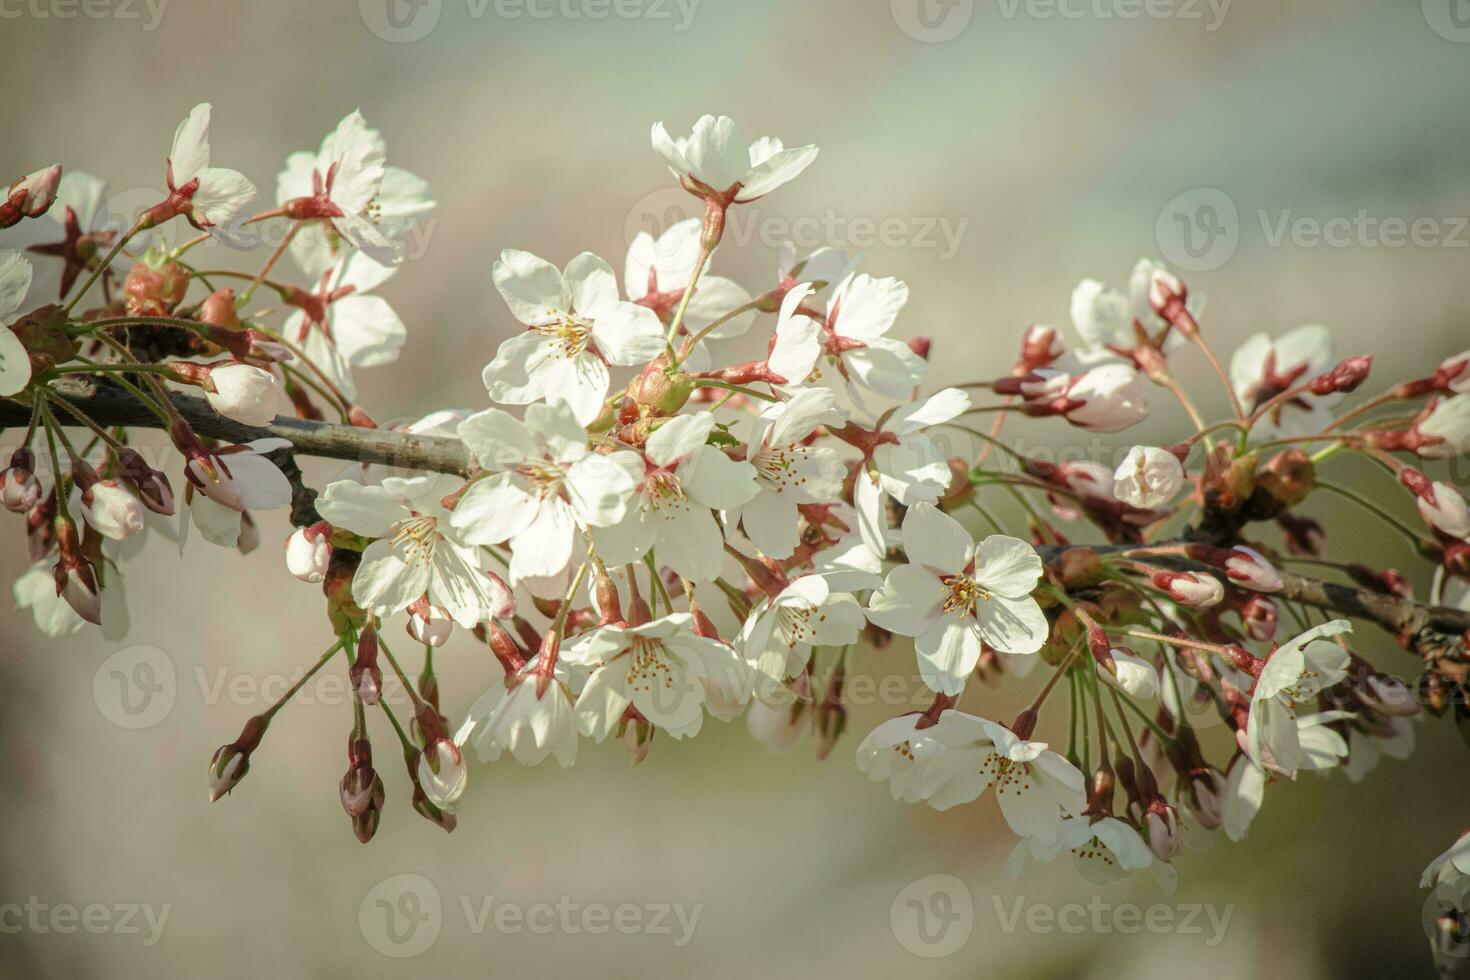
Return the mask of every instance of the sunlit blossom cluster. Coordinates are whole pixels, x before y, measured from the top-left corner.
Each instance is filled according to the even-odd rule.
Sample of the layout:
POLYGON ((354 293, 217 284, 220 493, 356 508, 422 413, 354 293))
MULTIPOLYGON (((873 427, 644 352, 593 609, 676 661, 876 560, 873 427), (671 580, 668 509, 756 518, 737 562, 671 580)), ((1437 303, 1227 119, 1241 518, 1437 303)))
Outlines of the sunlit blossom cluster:
MULTIPOLYGON (((409 329, 378 290, 400 270, 409 236, 437 206, 424 180, 387 164, 385 139, 354 111, 313 150, 287 156, 268 203, 246 177, 213 161, 208 104, 179 124, 162 174, 163 199, 124 224, 107 224, 103 181, 56 165, 17 179, 0 204, 0 392, 21 422, 0 492, 25 525, 31 563, 13 596, 52 638, 96 624, 110 638, 127 632, 123 571, 148 536, 249 551, 260 541, 253 514, 288 508, 296 527, 283 548, 288 574, 323 590, 331 629, 313 674, 341 655, 356 695, 341 800, 361 840, 375 835, 387 791, 372 759, 367 710, 382 707, 385 669, 404 683, 412 717, 392 717, 418 813, 452 830, 476 759, 569 767, 595 744, 617 739, 635 761, 742 715, 756 739, 781 752, 809 734, 821 759, 848 733, 844 685, 859 657, 922 683, 924 708, 879 721, 855 746, 857 768, 901 801, 946 810, 991 794, 1015 840, 1012 869, 1066 855, 1097 885, 1143 871, 1172 889, 1181 854, 1216 831, 1239 841, 1268 800, 1304 770, 1361 780, 1381 758, 1407 755, 1422 713, 1442 714, 1462 698, 1470 592, 1470 508, 1446 468, 1470 449, 1470 351, 1349 405, 1371 374, 1371 356, 1341 356, 1322 325, 1251 336, 1224 362, 1212 350, 1202 297, 1162 263, 1140 260, 1122 289, 1088 278, 1070 296, 1071 331, 1030 325, 1003 373, 932 390, 929 341, 903 328, 909 285, 836 248, 772 256, 770 277, 745 285, 716 274, 729 211, 786 188, 817 161, 817 147, 745 138, 730 118, 703 116, 685 136, 655 124, 651 149, 704 214, 632 240, 619 268, 592 252, 548 258, 508 247, 487 264, 486 338, 503 337, 481 372, 481 404, 432 412, 398 430, 406 442, 462 447, 462 466, 364 457, 312 489, 292 460, 305 451, 274 421, 292 415, 340 436, 377 427, 357 398, 356 372, 393 363, 409 329), (1364 565, 1312 513, 1324 490, 1406 538, 1435 565, 1433 607, 1416 601, 1405 575, 1364 565), (1153 439, 1087 462, 1015 448, 1007 427, 1034 425, 1069 434, 1124 432, 1146 423, 1153 439), (182 458, 168 475, 133 444, 134 428, 90 414, 78 382, 140 402, 182 458), (488 690, 442 697, 435 653, 459 634, 495 660, 488 690), (250 249, 266 226, 281 230, 257 272, 200 269, 193 250, 207 241, 250 249), (183 392, 257 436, 245 442, 213 439, 173 395, 183 392), (1371 498, 1330 478, 1336 459, 1368 459, 1386 474, 1371 498), (1380 626, 1422 660, 1416 668, 1371 663, 1361 652, 1380 626), (1186 391, 1174 369, 1187 356, 1209 366, 1218 384, 1186 391), (1358 591, 1343 607, 1313 574, 1358 591), (394 646, 422 654, 416 682, 394 646)), ((286 698, 259 714, 209 764, 214 799, 235 787, 286 698)), ((1425 885, 1462 889, 1470 868, 1463 840, 1426 871, 1425 885)))

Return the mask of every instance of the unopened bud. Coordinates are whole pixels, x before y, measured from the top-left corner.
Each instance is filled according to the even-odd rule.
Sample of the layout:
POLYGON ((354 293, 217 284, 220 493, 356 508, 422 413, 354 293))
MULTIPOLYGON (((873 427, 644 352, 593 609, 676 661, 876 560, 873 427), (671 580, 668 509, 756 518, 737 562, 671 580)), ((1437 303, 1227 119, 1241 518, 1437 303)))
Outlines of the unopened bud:
POLYGON ((1214 576, 1189 572, 1156 572, 1151 577, 1152 585, 1168 593, 1174 601, 1194 607, 1205 607, 1217 604, 1224 598, 1224 588, 1214 576))
POLYGON ((628 752, 630 764, 638 764, 645 760, 656 729, 641 714, 631 718, 626 717, 620 720, 618 731, 618 737, 628 752))
POLYGON ((453 632, 454 622, 444 610, 429 604, 426 598, 422 597, 408 607, 409 616, 406 626, 407 633, 416 641, 431 647, 440 647, 449 639, 453 632))
POLYGON ((61 164, 55 164, 17 179, 11 184, 0 204, 0 228, 9 228, 24 218, 35 218, 45 213, 54 202, 62 171, 61 164))
POLYGON ((350 679, 357 697, 364 705, 375 705, 380 701, 382 689, 382 674, 378 662, 379 646, 375 629, 369 628, 362 632, 357 645, 356 658, 350 670, 350 679))
POLYGON ((22 448, 16 450, 12 455, 9 466, 0 476, 0 495, 7 510, 16 513, 23 513, 30 510, 39 502, 42 490, 41 486, 34 473, 34 461, 29 449, 22 448))
POLYGON ((210 801, 215 802, 231 791, 249 771, 251 755, 258 746, 269 725, 269 718, 264 714, 251 717, 243 727, 240 736, 233 742, 220 747, 212 758, 209 769, 209 785, 210 801))
POLYGON ((441 810, 450 813, 455 813, 467 783, 467 769, 459 749, 450 739, 441 736, 431 740, 420 756, 417 769, 418 781, 429 801, 441 810))
POLYGON ((286 565, 289 573, 302 581, 315 584, 324 580, 329 567, 333 549, 331 542, 332 527, 328 522, 320 521, 307 527, 295 529, 286 542, 286 565))
POLYGON ((1338 393, 1352 392, 1362 384, 1370 374, 1373 360, 1371 354, 1344 359, 1328 372, 1313 379, 1308 383, 1309 390, 1315 395, 1322 396, 1338 393))
POLYGON ((203 323, 223 330, 238 331, 241 326, 236 307, 236 295, 234 289, 226 287, 213 292, 203 301, 196 315, 197 319, 203 323))

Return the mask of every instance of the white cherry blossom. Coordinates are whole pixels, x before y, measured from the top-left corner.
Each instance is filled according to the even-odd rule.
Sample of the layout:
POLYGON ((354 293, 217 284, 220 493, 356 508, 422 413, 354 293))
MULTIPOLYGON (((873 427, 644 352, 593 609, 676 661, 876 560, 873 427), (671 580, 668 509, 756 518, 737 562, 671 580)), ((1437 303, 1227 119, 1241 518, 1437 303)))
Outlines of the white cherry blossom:
POLYGON ((1020 836, 1055 835, 1061 831, 1063 815, 1077 816, 1086 804, 1084 775, 1061 755, 1049 749, 1047 743, 1023 739, 1005 726, 951 709, 941 714, 936 725, 924 734, 944 747, 943 759, 928 766, 920 778, 922 797, 938 811, 973 801, 992 787, 1008 826, 1020 836))
POLYGON ((982 644, 1004 653, 1027 654, 1040 650, 1050 632, 1046 617, 1031 594, 1042 576, 1042 562, 1033 547, 1019 539, 993 534, 977 544, 961 524, 931 505, 920 503, 909 509, 900 532, 909 563, 891 570, 881 589, 871 597, 867 613, 870 620, 893 633, 914 637, 921 675, 931 689, 954 696, 960 692, 979 659, 982 644))
MULTIPOLYGON (((694 218, 672 224, 656 239, 647 231, 640 231, 631 244, 625 260, 623 286, 628 300, 654 311, 664 323, 669 323, 688 285, 699 256, 701 219, 694 218)), ((684 314, 681 326, 686 333, 696 333, 727 314, 750 303, 752 296, 731 279, 710 274, 710 263, 707 262, 684 314)), ((730 319, 716 327, 707 335, 709 340, 730 339, 744 334, 754 321, 756 313, 753 309, 730 319)), ((707 368, 708 358, 702 343, 684 363, 691 371, 707 368)))
POLYGON ((454 508, 452 524, 470 545, 511 543, 512 557, 509 571, 512 585, 524 578, 556 575, 571 559, 578 528, 606 527, 623 520, 642 464, 633 452, 593 453, 588 446, 588 438, 567 405, 530 405, 523 422, 496 408, 475 414, 459 425, 458 434, 489 474, 473 482, 454 508))
POLYGON ((353 110, 323 140, 317 153, 303 151, 290 154, 277 177, 276 200, 292 217, 312 222, 298 232, 290 245, 294 256, 310 276, 319 276, 346 257, 344 244, 358 248, 380 264, 397 265, 403 260, 404 247, 399 239, 436 207, 427 183, 406 171, 386 165, 386 144, 380 132, 369 127, 359 111, 353 110))
POLYGON ((828 302, 824 327, 825 356, 841 378, 887 398, 906 399, 926 375, 928 364, 905 343, 886 336, 908 300, 909 291, 906 284, 894 278, 877 279, 864 273, 853 273, 840 283, 828 302))
POLYGON ((754 469, 760 491, 736 512, 733 508, 728 515, 732 526, 738 519, 752 543, 770 558, 789 558, 798 542, 798 505, 824 503, 838 497, 845 471, 835 449, 803 443, 819 425, 836 423, 840 417, 835 409, 835 395, 828 389, 810 388, 797 391, 789 400, 770 404, 754 423, 748 441, 748 462, 754 469))
POLYGON ((168 160, 167 183, 172 198, 181 198, 179 212, 193 227, 207 231, 227 245, 241 245, 238 221, 245 216, 257 192, 253 184, 238 171, 211 166, 210 127, 211 105, 201 102, 177 128, 168 160))
MULTIPOLYGON (((1164 321, 1153 312, 1150 296, 1155 281, 1162 277, 1166 282, 1177 282, 1162 263, 1142 257, 1135 265, 1130 276, 1126 295, 1112 286, 1095 279, 1084 279, 1074 290, 1071 301, 1071 315, 1074 327, 1089 349, 1083 356, 1093 359, 1125 355, 1139 344, 1136 325, 1152 335, 1164 327, 1164 321)), ((1197 317, 1203 306, 1203 298, 1191 291, 1187 304, 1190 313, 1197 317)), ((1183 342, 1183 336, 1172 330, 1164 345, 1166 351, 1183 342)))
MULTIPOLYGON (((1264 332, 1253 335, 1236 350, 1230 361, 1229 374, 1232 385, 1247 412, 1258 408, 1271 398, 1330 370, 1336 363, 1331 333, 1324 325, 1307 325, 1295 329, 1274 340, 1264 332)), ((1253 426, 1252 435, 1259 438, 1283 438, 1316 433, 1332 421, 1331 407, 1341 400, 1341 394, 1318 396, 1308 392, 1294 397, 1275 408, 1253 426)))
POLYGON ((1173 501, 1183 486, 1185 476, 1183 468, 1177 456, 1168 450, 1155 447, 1135 446, 1128 453, 1114 474, 1113 490, 1117 499, 1131 506, 1143 509, 1161 508, 1173 501))
POLYGON ((617 280, 607 263, 589 252, 576 256, 562 272, 545 260, 524 251, 505 250, 491 271, 494 282, 514 316, 528 329, 501 344, 493 361, 484 368, 483 380, 492 401, 519 406, 543 400, 570 404, 579 423, 589 425, 602 411, 609 387, 609 367, 642 365, 663 351, 664 333, 658 317, 651 309, 619 299, 617 280))
MULTIPOLYGON (((725 721, 736 715, 749 697, 749 668, 729 645, 694 634, 689 613, 677 613, 637 626, 605 626, 593 632, 576 650, 576 661, 595 667, 576 701, 576 711, 582 733, 600 742, 614 732, 630 704, 645 718, 677 739, 698 734, 706 711, 725 721)), ((563 656, 573 657, 570 648, 563 656)))
POLYGON ((456 744, 474 746, 480 762, 495 762, 507 749, 521 765, 536 766, 552 755, 562 769, 575 764, 579 737, 573 696, 562 679, 550 679, 543 691, 538 692, 538 678, 534 673, 540 657, 531 659, 519 672, 508 680, 498 680, 473 706, 455 736, 456 744))
POLYGON ((737 647, 753 671, 757 694, 767 701, 777 697, 783 681, 798 674, 808 662, 813 648, 820 646, 843 646, 856 641, 864 626, 862 608, 848 590, 866 585, 874 577, 858 572, 801 575, 795 578, 775 597, 762 599, 752 610, 744 625, 737 647))
POLYGON ((31 376, 31 365, 27 351, 18 337, 8 326, 15 318, 31 289, 33 266, 18 251, 4 250, 0 252, 0 396, 9 396, 21 391, 29 383, 31 376))
POLYGON ((724 452, 706 443, 716 421, 710 412, 671 417, 647 439, 643 459, 627 452, 617 455, 631 467, 630 477, 636 484, 623 519, 594 531, 598 552, 608 564, 621 565, 636 561, 654 548, 658 561, 690 581, 703 583, 718 576, 724 562, 723 535, 712 510, 736 510, 751 500, 758 491, 755 472, 748 463, 731 460, 724 452))
POLYGON ((336 526, 376 540, 364 550, 352 584, 354 602, 383 617, 403 610, 422 597, 446 611, 459 625, 468 628, 486 618, 491 599, 488 580, 481 570, 480 551, 463 538, 443 504, 444 481, 423 476, 407 478, 389 477, 377 486, 364 486, 351 481, 337 481, 328 485, 316 502, 321 518, 336 526))
POLYGON ((357 390, 351 369, 383 366, 396 361, 407 338, 407 328, 387 300, 371 292, 395 277, 398 268, 377 262, 365 252, 349 250, 318 275, 314 290, 296 289, 286 301, 295 309, 285 322, 282 332, 349 398, 356 397, 357 390))
POLYGON ((1250 707, 1244 749, 1257 766, 1291 777, 1300 768, 1314 768, 1308 745, 1304 745, 1298 723, 1298 709, 1315 701, 1317 695, 1346 676, 1349 659, 1348 652, 1330 638, 1352 632, 1351 622, 1335 620, 1308 630, 1279 648, 1269 657, 1256 682, 1250 707))
POLYGON ((662 157, 672 173, 682 181, 688 178, 700 192, 707 190, 730 197, 736 203, 746 203, 765 195, 798 176, 817 157, 818 149, 814 144, 787 150, 780 139, 763 137, 748 145, 735 122, 726 116, 705 115, 698 118, 689 137, 671 137, 662 122, 654 124, 651 134, 652 147, 662 157))

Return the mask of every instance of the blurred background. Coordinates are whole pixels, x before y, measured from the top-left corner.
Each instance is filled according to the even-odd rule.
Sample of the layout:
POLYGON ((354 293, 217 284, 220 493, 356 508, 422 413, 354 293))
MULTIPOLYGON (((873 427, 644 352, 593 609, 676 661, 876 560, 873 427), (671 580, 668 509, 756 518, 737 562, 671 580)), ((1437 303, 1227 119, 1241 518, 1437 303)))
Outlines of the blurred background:
MULTIPOLYGON (((771 283, 781 240, 866 252, 866 270, 905 278, 913 295, 898 329, 935 338, 934 386, 1004 372, 1028 322, 1066 324, 1070 289, 1084 276, 1122 283, 1141 254, 1174 262, 1209 299, 1203 327, 1227 353, 1248 335, 1317 321, 1334 328, 1341 354, 1373 352, 1380 381, 1420 374, 1467 344, 1470 183, 1470 12, 1463 1, 1079 0, 254 0, 250 3, 0 1, 7 95, 0 103, 0 174, 19 174, 54 161, 106 177, 120 197, 157 185, 174 126, 197 101, 214 103, 214 162, 243 171, 269 195, 287 152, 310 149, 353 107, 387 136, 390 162, 429 179, 441 206, 385 294, 409 326, 412 341, 396 367, 358 373, 363 403, 382 421, 486 403, 478 369, 516 327, 489 282, 500 249, 525 248, 561 264, 585 248, 620 266, 630 237, 693 212, 647 144, 653 121, 684 133, 701 112, 731 114, 747 131, 823 148, 803 178, 737 216, 715 268, 757 292, 771 283), (1414 242, 1393 226, 1429 218, 1414 242)), ((340 680, 322 681, 277 719, 244 784, 215 806, 206 801, 205 762, 326 644, 319 593, 283 575, 284 513, 262 517, 263 547, 249 556, 193 550, 185 562, 160 538, 130 567, 132 634, 117 643, 87 632, 45 643, 24 612, 0 618, 0 903, 38 906, 40 927, 0 914, 0 976, 700 976, 835 977, 859 975, 1172 976, 1186 964, 1223 977, 1428 975, 1418 873, 1470 820, 1466 749, 1449 721, 1424 720, 1417 754, 1352 787, 1341 775, 1273 787, 1247 842, 1188 854, 1172 898, 1144 878, 1095 892, 1062 860, 1012 881, 1004 869, 1013 839, 990 798, 943 813, 895 804, 851 765, 861 735, 901 708, 870 697, 827 763, 813 761, 810 740, 774 757, 735 721, 684 744, 658 740, 645 763, 631 768, 620 745, 586 745, 574 770, 475 767, 457 831, 449 836, 413 814, 390 731, 372 724, 389 804, 375 841, 358 845, 337 800, 351 710, 340 680), (497 925, 497 907, 638 907, 637 934, 497 925), (1014 914, 1100 902, 1105 926, 1066 929, 1014 914), (1164 903, 1174 927, 1127 931, 1106 910, 1164 903), (938 947, 914 936, 911 900, 955 927, 938 947), (70 928, 45 910, 100 905, 99 929, 70 928), (694 910, 654 927, 650 905, 694 910), (158 697, 127 701, 134 681, 158 697)), ((1320 505, 1324 525, 1352 527, 1352 558, 1401 568, 1427 593, 1423 565, 1357 513, 1320 505)), ((461 715, 491 674, 484 653, 460 637, 438 660, 446 712, 461 715)), ((912 655, 899 646, 858 655, 855 675, 912 687, 912 655)), ((1008 719, 1034 685, 994 692, 972 684, 963 706, 1008 719)), ((1414 676, 1414 660, 1376 636, 1359 650, 1384 670, 1414 676)), ((1226 404, 1199 360, 1186 357, 1181 374, 1212 412, 1226 404)), ((26 567, 20 527, 13 521, 0 569, 8 582, 26 567)), ((1144 443, 1179 430, 1167 409, 1127 438, 1144 443)), ((1064 449, 1053 427, 1015 427, 1025 440, 1064 449)), ((1344 463, 1338 480, 1376 480, 1344 463)))

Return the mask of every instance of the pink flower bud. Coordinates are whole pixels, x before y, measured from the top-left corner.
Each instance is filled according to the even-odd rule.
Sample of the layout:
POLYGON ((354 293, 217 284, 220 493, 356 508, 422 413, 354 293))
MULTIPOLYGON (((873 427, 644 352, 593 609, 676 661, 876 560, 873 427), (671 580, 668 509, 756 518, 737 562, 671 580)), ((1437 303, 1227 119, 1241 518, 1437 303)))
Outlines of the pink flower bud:
POLYGON ((331 536, 332 528, 329 523, 322 521, 304 528, 299 528, 289 536, 286 546, 286 565, 289 573, 306 583, 318 583, 324 580, 332 554, 331 536))
POLYGON ((382 674, 377 662, 379 648, 376 633, 371 627, 362 632, 357 645, 356 658, 349 672, 350 679, 359 700, 365 705, 376 705, 381 700, 382 682, 382 674))
POLYGON ((1156 447, 1134 446, 1114 473, 1114 494, 1119 501, 1140 509, 1154 509, 1169 504, 1183 487, 1185 475, 1179 459, 1170 451, 1156 447))
POLYGON ((117 473, 133 483, 144 506, 151 511, 162 516, 171 516, 174 512, 174 498, 170 482, 165 474, 151 467, 136 450, 124 447, 117 450, 117 473))
POLYGON ((455 812, 467 783, 467 770, 459 749, 453 742, 443 736, 430 741, 420 756, 417 771, 418 781, 429 801, 441 810, 450 813, 455 812))
POLYGON ((1345 359, 1338 363, 1332 370, 1311 380, 1308 384, 1309 390, 1314 394, 1320 396, 1355 391, 1370 375, 1373 358, 1370 354, 1345 359))
POLYGON ((82 553, 76 525, 66 516, 58 515, 54 522, 59 557, 52 571, 57 593, 85 621, 100 626, 101 610, 100 589, 95 569, 90 560, 82 553))
POLYGON ((1052 365, 1063 353, 1056 330, 1048 326, 1034 324, 1027 327, 1022 336, 1021 353, 1016 367, 1025 374, 1052 365))
POLYGON ((1200 544, 1191 544, 1186 547, 1186 555, 1192 559, 1224 570, 1232 582, 1242 587, 1261 592, 1277 592, 1284 587, 1279 573, 1266 559, 1253 549, 1239 545, 1229 549, 1222 549, 1200 544))
POLYGON ((279 383, 274 374, 264 369, 239 362, 226 362, 208 366, 204 390, 207 399, 216 412, 247 425, 265 426, 275 418, 280 390, 279 383))
POLYGON ((444 610, 429 604, 426 599, 422 598, 408 607, 409 617, 406 626, 407 633, 416 641, 432 647, 438 647, 444 644, 452 634, 454 625, 453 621, 444 610))
POLYGON ((1451 357, 1442 362, 1433 378, 1436 387, 1459 393, 1470 392, 1470 349, 1451 357))
POLYGON ((1222 803, 1223 787, 1219 776, 1212 770, 1205 769, 1192 773, 1186 788, 1185 800, 1199 825, 1206 830, 1216 830, 1223 822, 1223 808, 1222 803))
POLYGON ((1121 363, 1108 363, 1091 368, 1075 376, 1048 368, 1036 370, 1029 378, 1036 380, 1022 381, 1021 390, 1027 401, 1027 410, 1032 414, 1050 415, 1061 414, 1074 425, 1094 431, 1118 432, 1140 422, 1147 416, 1147 401, 1143 382, 1133 366, 1121 363))
POLYGON ((114 540, 122 540, 143 530, 145 525, 145 509, 140 499, 118 481, 110 478, 100 480, 87 487, 81 494, 80 509, 87 524, 105 537, 114 540))
POLYGON ((1174 601, 1194 607, 1205 607, 1217 604, 1224 598, 1224 589, 1220 582, 1212 576, 1186 572, 1157 572, 1150 578, 1155 586, 1167 592, 1174 601))
POLYGON ((1409 467, 1400 469, 1399 477, 1401 484, 1415 494, 1417 506, 1422 518, 1432 527, 1444 534, 1460 540, 1470 540, 1470 509, 1461 495, 1451 486, 1443 482, 1430 482, 1422 473, 1409 467))
POLYGON ((1164 802, 1161 798, 1156 797, 1147 808, 1145 822, 1149 847, 1160 861, 1169 862, 1180 853, 1182 846, 1182 837, 1179 830, 1175 809, 1164 802))
POLYGON ((211 802, 216 802, 230 791, 249 772, 249 756, 231 744, 220 747, 212 757, 209 769, 209 797, 211 802))
POLYGON ((12 227, 25 217, 35 218, 45 213, 53 204, 62 171, 61 164, 56 164, 20 178, 11 184, 4 200, 0 202, 0 228, 12 227))
POLYGON ((640 715, 630 718, 625 717, 620 721, 618 735, 629 755, 630 763, 637 764, 645 760, 656 730, 653 725, 640 715))
POLYGON ((517 612, 517 602, 512 590, 499 575, 488 569, 485 573, 489 581, 489 592, 491 600, 488 612, 491 619, 509 619, 515 616, 517 612))
POLYGON ((1279 625, 1279 608, 1277 603, 1265 595, 1256 594, 1245 597, 1237 606, 1236 610, 1247 633, 1251 639, 1260 642, 1269 642, 1276 635, 1279 625))
POLYGON ((0 495, 7 510, 16 513, 23 513, 30 510, 39 502, 42 488, 33 471, 34 463, 32 455, 28 449, 20 448, 12 454, 9 467, 0 476, 0 495))

